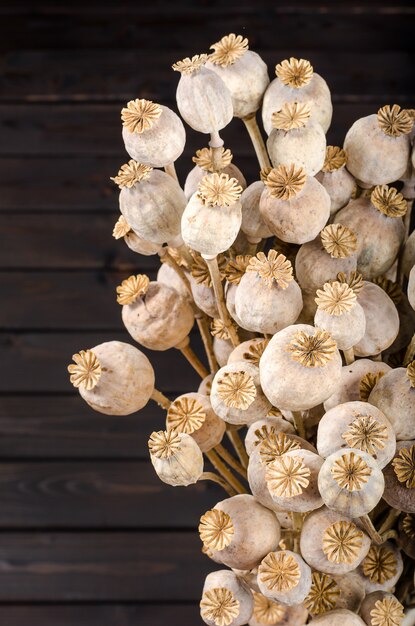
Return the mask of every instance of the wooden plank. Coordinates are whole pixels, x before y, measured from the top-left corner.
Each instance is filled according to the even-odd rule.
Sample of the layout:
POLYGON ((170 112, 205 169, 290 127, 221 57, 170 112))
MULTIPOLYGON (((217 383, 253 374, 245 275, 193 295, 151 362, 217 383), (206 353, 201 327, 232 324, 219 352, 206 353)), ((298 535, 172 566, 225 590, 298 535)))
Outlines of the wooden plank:
MULTIPOLYGON (((72 389, 66 368, 73 354, 81 349, 90 348, 105 341, 117 340, 135 344, 126 332, 84 332, 77 331, 73 333, 4 333, 0 335, 0 393, 18 393, 68 392, 72 389)), ((155 370, 157 387, 162 391, 176 393, 194 389, 199 385, 200 379, 181 354, 175 348, 164 352, 153 352, 142 349, 148 356, 155 370)), ((201 342, 196 335, 192 340, 192 344, 197 352, 201 352, 201 342)))
MULTIPOLYGON (((45 533, 5 532, 1 534, 0 551, 0 601, 15 602, 103 601, 110 602, 133 601, 162 602, 199 601, 204 578, 210 571, 218 568, 201 553, 198 533, 182 532, 156 532, 45 533)), ((166 517, 173 511, 165 510, 166 517)))
MULTIPOLYGON (((50 462, 0 463, 0 485, 1 495, 0 528, 28 529, 45 528, 53 529, 64 528, 70 530, 86 528, 102 529, 113 528, 155 529, 178 528, 196 529, 201 514, 228 495, 217 485, 204 481, 186 488, 175 488, 165 484, 158 478, 149 460, 138 462, 108 462, 94 460, 93 462, 50 462)), ((137 442, 143 449, 148 439, 149 432, 143 441, 137 442)))

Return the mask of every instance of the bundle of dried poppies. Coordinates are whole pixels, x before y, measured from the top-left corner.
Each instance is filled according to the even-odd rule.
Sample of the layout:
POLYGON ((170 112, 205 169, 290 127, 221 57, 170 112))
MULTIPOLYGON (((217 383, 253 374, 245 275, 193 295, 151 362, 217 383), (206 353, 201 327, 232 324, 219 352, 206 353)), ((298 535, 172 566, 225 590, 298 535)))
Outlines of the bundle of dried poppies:
POLYGON ((184 150, 186 136, 183 122, 170 108, 144 99, 131 100, 122 111, 122 134, 130 159, 113 179, 120 189, 120 217, 112 233, 136 253, 161 257, 157 281, 142 275, 129 276, 116 290, 125 326, 134 341, 150 350, 179 349, 202 378, 199 388, 171 400, 156 389, 153 368, 144 352, 132 345, 112 340, 76 354, 69 368, 72 382, 92 409, 120 417, 138 411, 152 399, 166 410, 166 429, 149 435, 150 459, 160 479, 171 486, 186 486, 202 480, 216 481, 228 495, 200 517, 199 531, 204 553, 220 566, 206 577, 199 609, 208 626, 304 624, 390 626, 415 625, 414 564, 415 548, 415 233, 410 234, 410 210, 415 191, 414 112, 392 104, 354 122, 341 147, 326 145, 326 134, 332 118, 330 89, 307 60, 291 58, 278 63, 271 83, 266 65, 243 37, 230 34, 211 46, 212 52, 177 61, 172 68, 180 74, 176 102, 183 121, 210 139, 193 157, 194 166, 181 187, 173 165, 184 150), (258 179, 249 185, 219 134, 236 117, 243 120, 259 161, 258 179), (189 335, 196 319, 206 353, 206 363, 190 348, 189 335), (266 145, 256 122, 261 106, 266 145))

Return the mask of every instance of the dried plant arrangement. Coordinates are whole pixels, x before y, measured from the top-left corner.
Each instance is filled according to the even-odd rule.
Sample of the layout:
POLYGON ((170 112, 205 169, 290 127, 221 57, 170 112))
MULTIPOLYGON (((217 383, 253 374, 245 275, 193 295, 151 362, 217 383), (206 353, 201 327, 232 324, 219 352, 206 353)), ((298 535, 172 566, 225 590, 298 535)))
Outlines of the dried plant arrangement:
POLYGON ((123 139, 129 159, 112 179, 119 188, 120 215, 112 234, 137 254, 159 256, 160 268, 155 281, 142 274, 126 276, 115 292, 122 319, 133 345, 113 340, 78 352, 69 366, 70 380, 90 407, 104 414, 124 416, 142 410, 151 399, 165 411, 165 429, 148 434, 149 459, 160 480, 172 486, 186 486, 202 481, 214 481, 226 497, 201 513, 199 531, 202 552, 217 565, 201 588, 200 617, 208 626, 300 626, 307 623, 332 626, 408 626, 415 624, 414 560, 415 553, 415 233, 410 234, 410 214, 415 192, 414 113, 392 103, 353 123, 342 146, 326 145, 332 114, 330 89, 308 60, 291 58, 277 62, 272 82, 265 63, 242 35, 228 34, 204 53, 177 61, 172 67, 178 73, 177 108, 186 125, 208 137, 193 156, 186 181, 179 181, 174 165, 186 146, 186 130, 179 116, 166 106, 141 98, 128 102, 121 113, 123 139), (200 387, 171 399, 157 389, 153 367, 141 347, 152 350, 178 349, 201 377, 200 387), (258 177, 249 185, 219 133, 237 117, 249 133, 258 162, 258 177), (194 353, 189 338, 195 321, 202 340, 206 356, 194 353), (260 109, 267 141, 256 122, 260 109))

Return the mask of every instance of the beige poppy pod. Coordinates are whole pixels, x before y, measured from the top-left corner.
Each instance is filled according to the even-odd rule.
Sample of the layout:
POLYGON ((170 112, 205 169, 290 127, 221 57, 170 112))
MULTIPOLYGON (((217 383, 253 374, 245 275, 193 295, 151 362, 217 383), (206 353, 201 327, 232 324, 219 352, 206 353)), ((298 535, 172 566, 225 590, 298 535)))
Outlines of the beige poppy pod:
POLYGON ((344 148, 347 154, 347 165, 348 169, 354 177, 366 185, 370 186, 387 184, 402 178, 406 172, 410 153, 410 140, 408 135, 412 129, 413 123, 407 112, 396 105, 391 106, 387 105, 379 109, 377 113, 358 119, 349 130, 345 137, 344 148))
POLYGON ((330 126, 332 115, 332 106, 330 92, 326 82, 319 74, 315 73, 309 61, 292 57, 279 63, 275 69, 276 77, 269 85, 264 96, 262 111, 262 117, 265 131, 270 134, 272 130, 272 115, 274 111, 278 111, 287 102, 311 103, 311 110, 312 118, 318 122, 326 133, 330 126))
POLYGON ((292 164, 303 169, 308 176, 313 176, 321 170, 324 164, 326 149, 326 139, 325 134, 319 122, 311 117, 311 105, 306 102, 286 102, 281 109, 273 112, 271 119, 273 129, 269 135, 267 142, 267 148, 273 167, 276 168, 280 165, 292 164))
POLYGON ((265 181, 266 187, 261 196, 259 208, 262 218, 273 234, 283 241, 300 245, 314 239, 329 220, 330 212, 330 197, 322 185, 312 176, 307 176, 304 169, 293 164, 284 164, 272 169, 265 181))
POLYGON ((81 396, 94 410, 107 415, 128 415, 140 410, 146 405, 153 393, 155 380, 154 371, 148 358, 138 349, 128 344, 117 341, 111 341, 100 344, 89 350, 83 350, 73 356, 74 363, 68 366, 71 383, 78 389, 81 396))
POLYGON ((186 340, 194 322, 194 313, 189 301, 182 296, 173 288, 155 281, 150 282, 146 275, 136 275, 124 280, 117 290, 117 301, 122 307, 122 320, 127 330, 133 339, 145 347, 154 350, 166 350, 173 347, 179 347, 182 342, 186 340))
POLYGON ((357 264, 357 239, 355 234, 347 227, 340 224, 330 224, 323 228, 320 234, 313 240, 302 245, 297 253, 295 261, 295 274, 302 289, 310 293, 315 297, 315 291, 331 280, 335 280, 339 272, 348 275, 356 270, 357 264))
POLYGON ((389 371, 381 378, 377 382, 369 396, 369 402, 377 407, 385 414, 394 429, 397 440, 408 440, 415 439, 415 360, 405 368, 401 367, 389 371))
POLYGON ((271 403, 266 398, 261 388, 259 377, 259 369, 254 364, 244 361, 240 361, 223 366, 215 375, 213 380, 210 398, 214 412, 228 423, 238 425, 251 423, 267 415, 271 407, 271 403))
POLYGON ((286 420, 281 416, 268 415, 267 417, 256 421, 249 426, 244 443, 248 456, 252 453, 253 449, 269 438, 271 433, 278 433, 295 434, 295 430, 292 424, 286 420))
POLYGON ((204 545, 212 555, 212 559, 229 567, 245 570, 250 570, 258 565, 261 560, 272 550, 276 549, 280 540, 280 525, 274 513, 258 503, 252 495, 242 494, 231 497, 216 504, 214 508, 201 516, 199 527, 199 535, 204 545), (260 527, 261 532, 257 532, 260 527))
POLYGON ((282 510, 301 513, 308 512, 323 506, 323 502, 318 489, 318 474, 323 462, 322 458, 309 450, 301 449, 293 449, 269 463, 265 475, 267 486, 273 500, 282 510))
POLYGON ((341 379, 339 384, 333 395, 325 400, 324 407, 326 411, 340 404, 353 401, 367 401, 373 388, 381 376, 391 370, 391 367, 382 361, 374 361, 362 358, 357 360, 350 364, 346 365, 342 368, 341 379))
POLYGON ((222 79, 214 72, 204 66, 208 58, 207 54, 202 54, 180 60, 172 66, 175 71, 179 71, 181 74, 176 93, 177 106, 181 115, 190 127, 199 132, 206 134, 214 134, 229 124, 233 116, 233 108, 231 94, 222 79))
POLYGON ((313 569, 329 574, 341 576, 356 569, 367 555, 371 545, 370 539, 367 535, 359 526, 357 522, 335 511, 323 507, 309 514, 304 521, 300 538, 300 548, 302 556, 313 569))
POLYGON ((224 271, 224 275, 226 279, 225 291, 226 306, 230 315, 237 325, 242 326, 241 321, 236 312, 235 299, 237 287, 245 273, 251 259, 251 255, 238 255, 229 261, 225 267, 224 271))
POLYGON ((166 426, 168 430, 174 429, 178 433, 185 433, 191 435, 198 445, 202 452, 208 452, 222 441, 226 428, 225 423, 214 413, 208 396, 202 394, 197 392, 190 392, 177 397, 171 404, 167 411, 166 426))
POLYGON ((210 255, 214 256, 227 250, 234 242, 240 229, 242 217, 240 198, 242 189, 237 180, 225 174, 214 173, 205 176, 200 183, 197 191, 189 200, 182 217, 182 234, 184 242, 191 248, 204 255, 210 255))
POLYGON ((203 455, 199 447, 195 441, 190 435, 183 433, 178 433, 173 430, 153 432, 150 437, 148 443, 151 461, 158 476, 162 481, 172 486, 186 486, 196 483, 200 478, 203 472, 203 455))
POLYGON ((210 317, 215 318, 219 318, 219 312, 214 292, 212 286, 208 286, 208 282, 199 282, 193 275, 189 275, 189 281, 194 301, 197 307, 200 309, 210 317))
POLYGON ((242 626, 246 624, 252 615, 253 607, 253 598, 252 593, 247 584, 233 572, 229 570, 218 570, 209 574, 205 580, 202 597, 200 603, 200 611, 203 621, 210 626, 242 626))
POLYGON ((264 352, 260 362, 260 379, 263 390, 273 406, 289 411, 303 411, 318 405, 332 394, 340 381, 342 364, 340 354, 334 341, 328 332, 303 324, 298 324, 287 327, 273 336, 264 352))
POLYGON ((396 307, 391 299, 382 288, 375 284, 364 280, 363 287, 358 294, 358 302, 362 307, 364 311, 366 319, 366 328, 364 336, 354 347, 355 356, 364 357, 378 354, 387 349, 394 341, 398 335, 399 329, 399 316, 396 307))
POLYGON ((258 583, 261 593, 267 597, 282 604, 290 606, 298 604, 304 601, 310 590, 311 586, 311 570, 299 554, 288 550, 283 550, 275 552, 270 552, 262 561, 258 568, 258 583))
POLYGON ((154 244, 162 244, 176 238, 180 233, 180 222, 186 203, 186 199, 177 181, 161 170, 154 170, 149 167, 131 160, 128 164, 123 165, 117 176, 112 179, 121 189, 119 198, 120 210, 126 221, 138 236, 154 244))
POLYGON ((157 243, 155 244, 144 239, 134 232, 123 215, 120 215, 113 229, 113 236, 116 240, 123 238, 128 247, 135 252, 147 256, 158 254, 163 246, 157 243))
POLYGON ((407 513, 404 513, 399 520, 398 533, 399 531, 399 544, 403 550, 410 558, 415 559, 415 515, 407 513))
POLYGON ((268 339, 258 338, 254 338, 243 342, 234 348, 228 359, 228 363, 231 363, 241 361, 247 361, 257 366, 258 366, 261 357, 268 343, 268 339))
POLYGON ((363 620, 355 613, 347 609, 337 609, 335 610, 329 611, 313 619, 313 626, 367 626, 363 620))
POLYGON ((355 448, 343 448, 329 455, 322 465, 318 479, 319 490, 325 505, 329 508, 349 517, 355 518, 363 516, 373 510, 382 497, 384 486, 384 480, 382 472, 374 458, 367 453, 355 448))
POLYGON ((371 593, 377 591, 392 591, 401 576, 403 569, 403 562, 400 550, 393 542, 387 541, 380 545, 372 545, 367 555, 357 570, 360 574, 367 593, 371 593))
POLYGON ((277 602, 271 600, 262 594, 254 591, 254 608, 252 616, 248 624, 250 626, 302 626, 306 624, 308 616, 308 611, 302 604, 290 606, 285 606, 277 602))
POLYGON ((349 350, 364 337, 366 326, 366 318, 362 307, 357 301, 357 296, 347 283, 342 283, 338 281, 326 283, 323 288, 317 290, 315 300, 317 304, 317 309, 314 320, 315 326, 324 330, 328 331, 336 342, 339 349, 344 350, 349 350))
POLYGON ((126 151, 134 160, 152 167, 164 167, 176 161, 184 149, 186 138, 185 130, 182 122, 175 112, 169 108, 144 99, 136 99, 128 102, 127 106, 122 109, 121 114, 123 125, 122 134, 126 151))
POLYGON ((248 49, 248 40, 239 35, 231 33, 209 47, 214 50, 209 56, 205 67, 216 73, 221 79, 229 90, 232 100, 234 117, 243 119, 254 115, 261 105, 264 93, 269 83, 268 67, 258 54, 248 49))
POLYGON ((320 455, 326 458, 338 450, 348 447, 363 451, 371 455, 377 462, 380 468, 384 468, 394 456, 396 447, 396 439, 392 425, 381 411, 367 402, 359 401, 352 401, 337 405, 326 412, 319 422, 317 434, 317 448, 320 455))
POLYGON ((184 187, 184 191, 187 201, 196 192, 199 184, 205 175, 219 171, 226 174, 231 178, 235 178, 244 190, 247 185, 246 180, 241 171, 237 166, 232 163, 233 155, 229 149, 220 148, 220 155, 215 155, 216 162, 214 164, 213 150, 210 146, 196 151, 196 153, 192 160, 195 164, 194 168, 188 173, 184 187))
POLYGON ((312 582, 310 591, 305 600, 304 603, 313 617, 324 614, 335 609, 347 609, 354 612, 358 611, 365 594, 360 578, 356 573, 343 574, 339 577, 316 571, 312 575, 312 582))
POLYGON ((273 334, 295 322, 302 309, 303 304, 301 290, 298 284, 293 278, 293 270, 291 264, 283 254, 278 254, 276 250, 271 249, 267 256, 262 252, 251 258, 244 274, 237 288, 235 298, 235 305, 236 313, 242 327, 251 331, 269 334, 273 334))
POLYGON ((360 614, 368 626, 401 626, 404 616, 404 607, 392 593, 381 591, 377 591, 369 594, 365 597, 360 608, 360 614))
POLYGON ((357 234, 357 269, 366 280, 385 274, 393 264, 404 240, 405 229, 402 218, 407 210, 407 203, 403 196, 395 189, 386 185, 378 185, 373 191, 370 198, 364 197, 353 200, 336 214, 334 220, 348 227, 357 234))
POLYGON ((324 187, 330 196, 331 201, 330 214, 333 215, 350 201, 356 186, 354 178, 348 171, 346 167, 347 159, 346 153, 342 148, 335 146, 327 146, 326 151, 325 160, 321 171, 317 173, 316 178, 324 187))
POLYGON ((415 264, 409 273, 409 277, 407 289, 407 293, 409 302, 412 308, 415 310, 415 264))
POLYGON ((214 374, 212 373, 207 376, 203 379, 202 380, 198 388, 197 392, 206 396, 210 396, 212 382, 213 380, 214 374))
POLYGON ((190 301, 192 301, 191 296, 184 282, 176 270, 167 263, 162 263, 157 273, 156 282, 163 284, 176 290, 181 296, 190 301))
POLYGON ((259 208, 260 199, 265 186, 262 181, 255 181, 244 190, 241 197, 242 211, 242 220, 241 229, 248 237, 254 240, 271 237, 273 234, 262 218, 259 208))
POLYGON ((410 441, 398 441, 394 458, 384 471, 385 485, 385 489, 383 497, 386 502, 392 507, 410 514, 415 514, 415 440, 410 441))
POLYGON ((405 243, 404 250, 402 256, 402 269, 405 275, 405 276, 409 277, 411 270, 415 265, 415 229, 409 236, 405 243))
POLYGON ((233 350, 233 346, 232 342, 228 339, 222 339, 216 336, 213 339, 213 349, 215 357, 219 367, 223 367, 227 364, 229 356, 233 350))

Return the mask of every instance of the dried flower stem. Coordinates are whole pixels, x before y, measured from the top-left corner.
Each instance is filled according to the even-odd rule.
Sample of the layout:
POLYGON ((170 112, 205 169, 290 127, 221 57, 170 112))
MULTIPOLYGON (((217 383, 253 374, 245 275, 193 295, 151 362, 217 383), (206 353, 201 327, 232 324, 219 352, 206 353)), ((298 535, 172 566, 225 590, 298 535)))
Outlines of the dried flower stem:
POLYGON ((205 453, 207 457, 213 466, 222 477, 234 488, 237 493, 242 494, 248 493, 243 486, 239 481, 220 458, 214 450, 211 450, 205 453))
POLYGON ((171 404, 171 401, 162 393, 156 389, 154 389, 150 399, 154 400, 161 408, 168 410, 171 404))
POLYGON ((222 444, 218 444, 215 448, 215 450, 220 457, 233 469, 240 474, 243 478, 247 479, 247 471, 232 455, 222 444))
POLYGON ((231 427, 229 427, 226 432, 228 437, 232 444, 237 454, 241 464, 244 468, 248 467, 249 458, 246 451, 245 447, 236 429, 231 427))
POLYGON ((236 491, 230 486, 226 480, 217 474, 213 472, 203 472, 199 480, 209 480, 218 484, 227 492, 230 497, 236 495, 236 491))
POLYGON ((255 114, 250 117, 244 118, 243 117, 243 121, 250 137, 261 169, 267 168, 271 167, 271 165, 264 141, 262 136, 256 119, 256 115, 255 114))
POLYGON ((212 166, 214 172, 220 172, 222 169, 222 148, 224 143, 220 136, 218 132, 213 132, 215 133, 211 133, 211 137, 209 142, 209 146, 212 150, 212 166))
POLYGON ((202 255, 206 262, 211 276, 213 289, 214 289, 215 296, 221 319, 229 333, 230 339, 234 347, 240 344, 237 331, 234 324, 232 322, 225 302, 221 277, 218 265, 217 257, 207 256, 202 255))
POLYGON ((388 514, 385 519, 382 523, 379 529, 379 534, 383 536, 385 532, 386 532, 392 528, 396 521, 399 517, 401 513, 401 511, 397 509, 391 508, 388 513, 388 514))
POLYGON ((292 512, 291 515, 293 523, 293 546, 294 552, 300 553, 300 536, 302 528, 303 522, 303 518, 301 513, 296 512, 292 512))
POLYGON ((292 416, 294 423, 294 425, 298 435, 303 438, 306 438, 306 434, 304 422, 304 419, 301 411, 292 411, 292 416))
POLYGON ((349 365, 355 361, 354 351, 353 346, 352 348, 345 350, 343 350, 344 357, 345 359, 346 365, 349 365))
POLYGON ((382 540, 382 542, 385 542, 390 539, 395 539, 393 540, 397 541, 399 540, 399 536, 396 530, 392 529, 389 530, 381 534, 382 540))
POLYGON ((199 359, 190 346, 190 341, 188 337, 182 343, 176 346, 194 369, 203 379, 210 374, 201 361, 199 359))
POLYGON ((164 168, 165 172, 178 182, 179 182, 175 167, 174 162, 167 164, 164 168))
POLYGON ((383 539, 374 526, 369 516, 367 514, 359 518, 359 519, 365 531, 376 545, 381 545, 384 541, 383 539))

